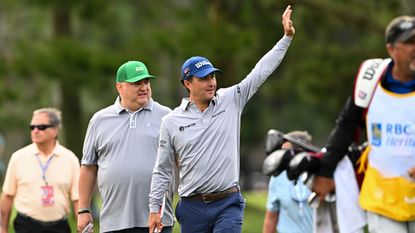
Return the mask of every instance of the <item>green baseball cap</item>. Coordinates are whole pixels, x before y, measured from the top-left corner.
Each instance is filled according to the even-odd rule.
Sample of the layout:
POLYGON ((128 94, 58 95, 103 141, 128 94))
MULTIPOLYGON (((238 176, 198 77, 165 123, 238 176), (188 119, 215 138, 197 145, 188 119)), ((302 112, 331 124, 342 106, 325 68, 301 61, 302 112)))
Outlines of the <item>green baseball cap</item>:
POLYGON ((152 75, 150 75, 147 68, 144 63, 137 61, 128 61, 120 66, 117 71, 116 78, 116 82, 130 82, 130 83, 139 81, 146 78, 150 78, 155 79, 156 77, 152 75))

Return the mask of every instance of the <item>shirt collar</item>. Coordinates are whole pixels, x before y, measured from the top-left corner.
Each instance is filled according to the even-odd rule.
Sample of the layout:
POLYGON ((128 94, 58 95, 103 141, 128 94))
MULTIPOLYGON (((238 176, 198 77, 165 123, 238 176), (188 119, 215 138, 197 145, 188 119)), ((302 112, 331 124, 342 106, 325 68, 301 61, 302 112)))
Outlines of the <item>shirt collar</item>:
MULTIPOLYGON (((53 149, 51 154, 50 155, 58 156, 58 157, 63 153, 64 153, 63 147, 60 145, 58 141, 57 140, 54 148, 55 149, 53 149)), ((35 154, 36 155, 40 155, 41 153, 38 148, 36 144, 34 143, 33 143, 35 154)))
POLYGON ((392 61, 388 66, 386 74, 386 78, 384 81, 388 87, 389 86, 393 88, 398 90, 392 90, 392 91, 396 91, 400 92, 399 90, 402 89, 404 90, 410 88, 412 91, 415 87, 415 80, 410 81, 406 82, 401 82, 397 80, 393 77, 392 71, 393 65, 394 67, 394 62, 392 61))
MULTIPOLYGON (((183 98, 181 103, 180 105, 180 109, 181 107, 182 111, 184 111, 189 107, 190 103, 192 103, 188 97, 184 98, 183 98)), ((217 101, 217 97, 215 96, 211 101, 212 104, 215 105, 216 105, 217 101)))
MULTIPOLYGON (((118 95, 115 101, 114 105, 113 105, 117 113, 119 114, 123 111, 127 111, 127 109, 121 105, 120 101, 121 101, 120 95, 119 97, 118 95)), ((150 98, 148 102, 142 109, 148 110, 152 111, 153 110, 154 102, 152 98, 150 98)))

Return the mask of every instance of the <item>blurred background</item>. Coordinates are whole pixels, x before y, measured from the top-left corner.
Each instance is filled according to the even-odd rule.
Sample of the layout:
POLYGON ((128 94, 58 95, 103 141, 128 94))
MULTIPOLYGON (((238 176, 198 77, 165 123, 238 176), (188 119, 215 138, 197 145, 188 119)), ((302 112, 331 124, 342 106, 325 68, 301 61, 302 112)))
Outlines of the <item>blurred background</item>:
POLYGON ((293 11, 292 19, 297 32, 283 62, 246 106, 242 118, 241 145, 241 167, 242 187, 246 190, 266 188, 267 178, 260 173, 262 162, 265 157, 263 146, 265 134, 270 127, 285 132, 295 129, 307 130, 313 135, 315 144, 323 147, 345 98, 352 92, 354 78, 359 65, 364 59, 387 56, 384 40, 384 29, 391 19, 402 14, 415 14, 415 1, 411 0, 290 0, 156 0, 123 0, 111 1, 89 0, 0 0, 0 153, 3 164, 0 168, 3 173, 12 152, 30 142, 29 124, 33 110, 41 107, 52 106, 61 109, 63 113, 63 130, 60 142, 81 157, 82 145, 88 121, 94 112, 114 102, 116 95, 114 84, 117 67, 128 60, 142 60, 159 79, 152 81, 153 99, 172 108, 176 107, 187 93, 180 83, 180 69, 184 60, 191 56, 200 55, 208 57, 214 65, 225 72, 217 76, 219 87, 225 87, 235 84, 244 78, 259 60, 283 35, 281 15, 288 4, 292 5, 293 11))

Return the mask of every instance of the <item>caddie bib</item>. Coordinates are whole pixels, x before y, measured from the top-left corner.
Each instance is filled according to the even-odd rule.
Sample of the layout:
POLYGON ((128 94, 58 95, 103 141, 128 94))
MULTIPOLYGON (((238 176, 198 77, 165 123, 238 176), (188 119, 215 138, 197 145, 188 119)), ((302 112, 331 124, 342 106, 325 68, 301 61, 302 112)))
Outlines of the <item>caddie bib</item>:
POLYGON ((367 113, 366 119, 368 140, 371 148, 369 155, 369 166, 366 172, 360 195, 359 202, 363 209, 374 212, 398 221, 406 221, 415 219, 415 181, 409 177, 407 172, 410 168, 415 167, 415 92, 404 94, 398 94, 387 91, 378 84, 367 113))

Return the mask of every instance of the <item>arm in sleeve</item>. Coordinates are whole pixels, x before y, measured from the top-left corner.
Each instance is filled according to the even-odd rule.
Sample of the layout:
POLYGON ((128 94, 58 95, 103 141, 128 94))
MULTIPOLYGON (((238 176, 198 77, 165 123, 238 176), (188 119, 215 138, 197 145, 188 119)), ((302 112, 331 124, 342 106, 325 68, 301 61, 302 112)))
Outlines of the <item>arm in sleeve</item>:
POLYGON ((14 196, 16 195, 17 189, 17 176, 16 178, 17 163, 18 161, 16 153, 13 153, 9 161, 6 173, 3 184, 3 192, 9 195, 14 196))
MULTIPOLYGON (((264 219, 263 228, 263 233, 275 233, 278 222, 279 216, 280 207, 280 203, 278 195, 281 192, 279 188, 283 187, 281 183, 278 182, 278 177, 276 177, 272 176, 270 179, 268 189, 268 196, 266 206, 266 211, 264 219)), ((285 172, 279 175, 284 175, 285 177, 285 172)))
POLYGON ((10 159, 4 181, 3 187, 3 191, 1 195, 0 206, 0 219, 1 219, 0 223, 1 229, 0 227, 0 232, 8 232, 8 228, 14 200, 17 190, 17 183, 15 174, 16 166, 16 158, 15 154, 13 154, 10 159))
POLYGON ((276 69, 279 65, 284 57, 292 40, 289 36, 285 36, 279 40, 277 44, 268 52, 261 58, 249 74, 240 83, 236 85, 236 92, 240 95, 239 100, 241 98, 240 107, 243 107, 246 103, 256 92, 259 88, 265 81, 276 69))
POLYGON ((80 167, 79 160, 74 154, 74 158, 72 164, 72 175, 70 195, 72 201, 76 201, 79 200, 79 185, 80 167))
POLYGON ((97 148, 98 148, 97 144, 97 140, 96 135, 97 137, 97 130, 96 132, 97 126, 96 119, 97 115, 94 115, 89 122, 84 142, 83 151, 83 156, 81 162, 82 165, 90 165, 97 164, 98 159, 98 155, 97 148))
POLYGON ((327 151, 322 158, 320 166, 317 175, 327 177, 333 177, 334 171, 336 167, 338 162, 346 155, 347 150, 349 146, 353 141, 355 137, 356 129, 362 127, 364 108, 359 107, 355 105, 353 100, 350 96, 346 102, 341 111, 339 116, 336 121, 336 125, 332 131, 330 136, 326 147, 327 151))
POLYGON ((173 178, 173 173, 175 164, 174 159, 174 151, 172 143, 172 138, 166 125, 165 121, 162 121, 160 132, 159 145, 156 162, 153 171, 151 186, 151 190, 149 196, 149 203, 150 213, 158 212, 162 204, 164 194, 168 189, 169 184, 173 178))

